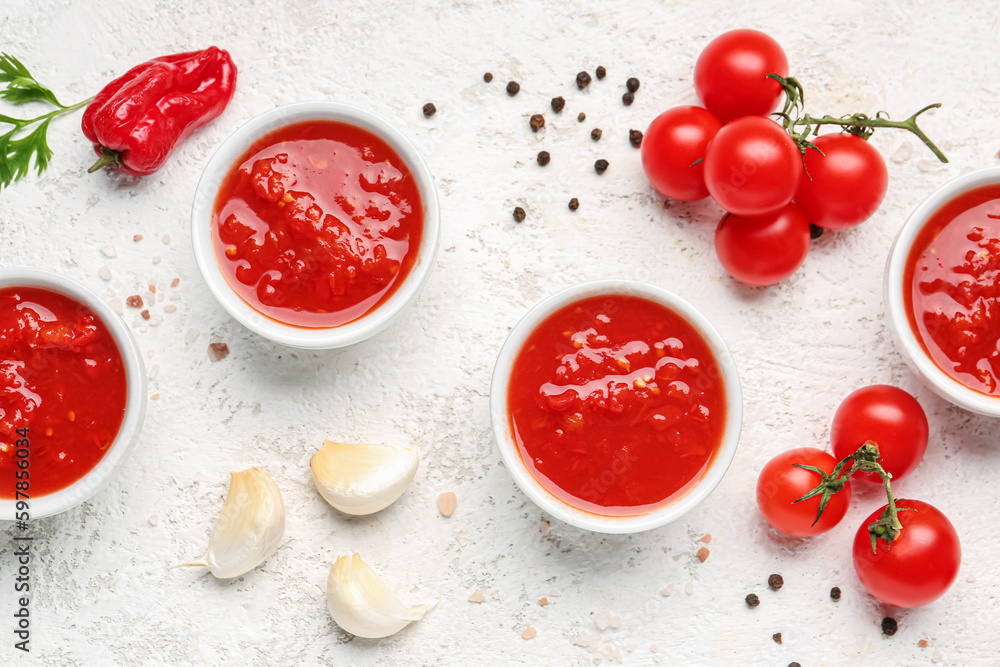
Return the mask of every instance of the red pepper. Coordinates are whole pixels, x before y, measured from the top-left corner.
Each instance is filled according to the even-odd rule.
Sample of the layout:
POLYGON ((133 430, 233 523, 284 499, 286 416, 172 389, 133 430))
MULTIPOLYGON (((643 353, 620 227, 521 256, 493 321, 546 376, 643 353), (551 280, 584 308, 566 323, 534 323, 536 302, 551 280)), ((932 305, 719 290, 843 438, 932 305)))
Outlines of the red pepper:
POLYGON ((101 156, 90 172, 112 164, 118 166, 124 173, 135 176, 149 175, 159 169, 177 144, 197 128, 221 114, 234 94, 237 71, 227 51, 212 46, 202 51, 188 52, 156 58, 135 67, 110 83, 96 95, 85 110, 82 121, 83 132, 94 144, 95 152, 101 156))

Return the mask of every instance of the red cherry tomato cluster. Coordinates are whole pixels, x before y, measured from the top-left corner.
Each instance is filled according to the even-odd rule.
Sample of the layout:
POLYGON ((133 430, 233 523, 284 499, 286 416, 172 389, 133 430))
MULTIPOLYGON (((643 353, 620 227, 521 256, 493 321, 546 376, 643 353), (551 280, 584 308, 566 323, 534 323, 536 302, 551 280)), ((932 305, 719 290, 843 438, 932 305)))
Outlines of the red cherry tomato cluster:
MULTIPOLYGON (((913 471, 921 461, 928 442, 928 423, 922 407, 910 394, 893 386, 875 385, 854 391, 837 407, 830 434, 835 457, 817 448, 804 447, 782 452, 766 463, 757 481, 756 498, 763 517, 777 530, 797 538, 820 534, 834 528, 845 516, 852 496, 849 478, 857 472, 864 481, 899 480, 913 471)), ((853 560, 859 579, 869 593, 886 603, 901 607, 916 607, 931 603, 946 592, 957 576, 961 561, 961 549, 957 532, 945 515, 931 505, 917 500, 893 500, 888 481, 884 483, 890 502, 872 513, 858 528, 853 545, 853 560)))
POLYGON ((788 111, 799 109, 801 97, 795 93, 798 82, 788 78, 788 59, 778 42, 760 31, 743 29, 725 33, 712 40, 701 53, 694 67, 694 87, 705 107, 684 106, 668 109, 651 123, 642 142, 642 166, 652 185, 666 197, 690 202, 710 195, 726 212, 716 229, 715 246, 720 263, 736 280, 753 285, 772 285, 792 275, 805 260, 811 240, 811 224, 824 229, 845 229, 859 224, 873 215, 885 197, 888 175, 884 159, 866 140, 873 126, 911 127, 857 114, 846 119, 793 118, 788 111), (822 135, 810 141, 804 137, 815 124, 838 124, 850 133, 822 135), (782 125, 769 117, 777 108, 784 92, 787 96, 782 125), (798 131, 798 124, 807 125, 804 134, 798 131))

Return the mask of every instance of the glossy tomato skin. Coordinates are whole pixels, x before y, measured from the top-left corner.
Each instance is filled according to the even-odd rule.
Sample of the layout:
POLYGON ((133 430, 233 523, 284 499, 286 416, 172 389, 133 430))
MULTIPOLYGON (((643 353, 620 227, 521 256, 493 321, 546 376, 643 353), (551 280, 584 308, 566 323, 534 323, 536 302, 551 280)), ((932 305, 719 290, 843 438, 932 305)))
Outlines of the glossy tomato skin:
MULTIPOLYGON (((831 442, 834 455, 839 458, 851 455, 869 439, 879 445, 881 466, 893 476, 893 482, 906 477, 918 466, 924 455, 928 443, 929 429, 925 412, 915 398, 904 390, 888 385, 872 385, 855 390, 843 400, 836 410, 831 427, 831 442)), ((858 474, 853 478, 881 484, 881 479, 876 474, 858 474)))
POLYGON ((793 274, 804 261, 807 255, 811 239, 809 225, 805 218, 794 205, 788 204, 778 212, 764 217, 750 218, 735 215, 723 217, 716 230, 715 239, 716 252, 721 264, 732 277, 741 282, 757 286, 771 285, 781 281, 793 274))
POLYGON ((756 490, 757 504, 762 514, 771 526, 787 535, 803 537, 821 534, 835 527, 844 517, 850 504, 851 490, 849 481, 842 490, 831 497, 820 520, 813 525, 820 502, 819 495, 800 503, 792 504, 821 482, 821 477, 817 472, 797 468, 794 463, 815 466, 830 474, 838 461, 829 454, 816 448, 802 447, 782 452, 770 460, 763 468, 758 479, 756 490))
POLYGON ((788 77, 788 63, 786 55, 780 45, 768 35, 757 30, 740 29, 724 33, 711 41, 700 54, 695 66, 694 81, 696 91, 706 108, 724 123, 741 116, 752 115, 765 116, 775 110, 782 95, 781 85, 775 80, 767 78, 767 74, 776 73, 783 77, 788 77))
POLYGON ((874 214, 883 201, 888 186, 888 172, 884 161, 878 150, 867 141, 851 134, 843 133, 818 136, 813 142, 823 153, 810 149, 805 152, 804 161, 806 172, 793 199, 810 223, 829 229, 846 229, 862 223, 874 214))
POLYGON ((669 109, 653 120, 643 137, 641 155, 644 172, 655 189, 669 198, 682 201, 694 201, 708 196, 703 174, 703 160, 707 145, 723 125, 705 108, 694 106, 680 106, 669 109))
POLYGON ((798 188, 803 174, 801 154, 793 140, 778 123, 770 119, 758 116, 744 116, 724 125, 710 142, 706 150, 704 165, 704 178, 709 193, 724 210, 737 215, 759 217, 773 213, 790 203, 798 188))
POLYGON ((897 508, 908 507, 917 511, 899 511, 898 516, 903 528, 888 549, 885 539, 878 539, 876 553, 872 551, 868 525, 879 518, 885 506, 872 513, 858 529, 853 545, 853 560, 857 575, 868 592, 883 602, 897 607, 912 608, 926 605, 941 597, 955 581, 961 565, 961 549, 959 537, 953 525, 944 514, 931 505, 917 500, 897 500, 897 508))

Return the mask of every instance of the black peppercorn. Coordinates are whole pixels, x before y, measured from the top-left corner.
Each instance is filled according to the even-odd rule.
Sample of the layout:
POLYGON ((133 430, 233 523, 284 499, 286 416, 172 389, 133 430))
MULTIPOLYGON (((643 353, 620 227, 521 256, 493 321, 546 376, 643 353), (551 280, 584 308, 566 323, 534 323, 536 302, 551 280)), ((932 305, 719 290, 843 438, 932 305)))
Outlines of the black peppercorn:
POLYGON ((745 596, 745 601, 747 606, 752 608, 758 606, 760 603, 759 597, 755 594, 751 593, 745 596))
POLYGON ((582 112, 578 114, 578 122, 584 122, 586 118, 586 114, 582 112))
POLYGON ((551 106, 552 110, 556 113, 560 113, 564 109, 565 105, 565 98, 561 97, 556 97, 551 100, 551 106))
POLYGON ((488 72, 483 75, 483 80, 488 83, 489 83, 493 80, 493 76, 492 73, 488 72))
POLYGON ((635 93, 639 89, 640 85, 640 81, 634 77, 630 77, 626 83, 627 90, 632 93, 635 93))
POLYGON ((595 72, 598 79, 600 80, 605 78, 607 73, 604 66, 598 66, 595 72))
POLYGON ((634 101, 634 94, 630 92, 625 92, 622 97, 623 104, 626 106, 630 106, 634 101))
POLYGON ((888 636, 892 636, 897 633, 898 627, 897 620, 887 617, 882 620, 881 624, 881 628, 883 633, 888 636))
POLYGON ((540 151, 537 156, 537 163, 541 166, 547 165, 550 161, 550 154, 546 151, 540 151))
POLYGON ((540 114, 533 114, 530 119, 530 126, 533 132, 537 132, 541 128, 545 126, 545 121, 544 117, 540 114))
POLYGON ((636 148, 641 147, 643 136, 643 134, 640 130, 630 129, 629 134, 629 140, 632 146, 636 148))
POLYGON ((595 162, 595 169, 598 174, 603 174, 609 166, 609 162, 604 159, 600 159, 595 162))
POLYGON ((575 211, 579 208, 579 201, 578 199, 574 197, 569 201, 568 206, 570 210, 575 211))
POLYGON ((830 597, 835 601, 841 599, 841 589, 838 587, 833 587, 830 591, 830 597))
POLYGON ((423 106, 422 110, 425 117, 429 118, 436 113, 436 106, 432 103, 428 103, 423 106))
POLYGON ((599 141, 602 136, 602 130, 599 128, 594 128, 591 132, 591 138, 595 141, 599 141))
POLYGON ((810 223, 810 236, 812 240, 818 239, 822 236, 824 232, 823 228, 817 225, 810 223))
POLYGON ((588 86, 591 82, 591 77, 589 73, 585 71, 582 71, 577 74, 576 79, 576 83, 579 89, 582 90, 588 86))
POLYGON ((773 590, 779 590, 783 585, 783 577, 779 574, 771 574, 768 578, 768 586, 773 590))
POLYGON ((519 85, 516 81, 512 81, 507 84, 506 89, 509 96, 516 96, 520 89, 519 85))
POLYGON ((515 222, 520 223, 526 218, 526 214, 523 208, 519 207, 516 207, 513 212, 513 218, 515 222))

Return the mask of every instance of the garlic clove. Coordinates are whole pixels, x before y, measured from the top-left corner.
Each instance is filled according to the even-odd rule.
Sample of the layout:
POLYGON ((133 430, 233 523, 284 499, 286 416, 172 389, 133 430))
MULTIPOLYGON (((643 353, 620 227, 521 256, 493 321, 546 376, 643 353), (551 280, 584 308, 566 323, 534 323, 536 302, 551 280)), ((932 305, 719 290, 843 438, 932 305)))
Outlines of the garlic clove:
POLYGON ((345 631, 363 638, 384 638, 400 631, 412 622, 420 619, 437 604, 437 600, 411 605, 404 604, 389 589, 377 571, 365 562, 358 553, 339 557, 332 569, 327 580, 327 604, 334 621, 345 631))
POLYGON ((383 509, 399 498, 414 478, 419 464, 419 457, 415 449, 407 449, 378 444, 338 443, 326 439, 323 446, 312 458, 310 464, 313 481, 318 491, 329 504, 342 512, 353 515, 367 515, 383 509))
POLYGON ((257 567, 277 549, 283 537, 285 525, 285 509, 279 489, 271 477, 262 469, 254 467, 243 471, 231 473, 231 484, 223 507, 216 521, 206 554, 200 559, 176 566, 205 566, 216 578, 232 578, 243 574, 257 567))

